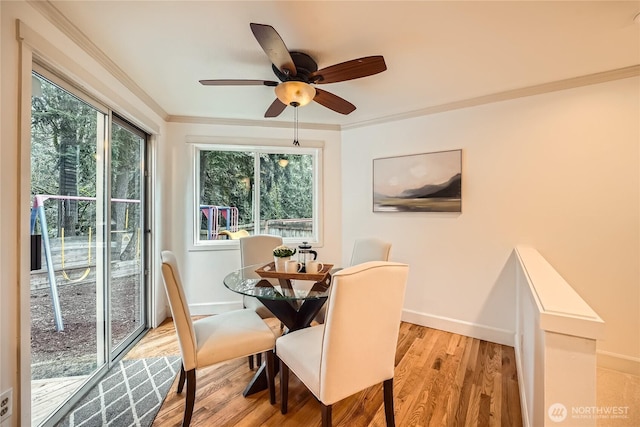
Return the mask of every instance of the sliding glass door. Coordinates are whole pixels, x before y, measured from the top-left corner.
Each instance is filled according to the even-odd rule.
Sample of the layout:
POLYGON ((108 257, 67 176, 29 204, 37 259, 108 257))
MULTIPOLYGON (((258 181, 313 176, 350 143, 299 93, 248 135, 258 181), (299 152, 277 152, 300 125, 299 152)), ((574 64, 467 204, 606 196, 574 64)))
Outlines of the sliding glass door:
POLYGON ((111 228, 110 298, 110 329, 112 353, 115 358, 130 342, 130 338, 136 336, 145 329, 145 297, 144 243, 144 184, 144 157, 146 141, 146 135, 115 116, 111 128, 111 228))
POLYGON ((32 261, 31 297, 32 425, 53 425, 80 396, 81 392, 94 384, 116 358, 123 353, 146 328, 147 308, 145 270, 145 165, 146 135, 106 108, 44 70, 33 73, 31 160, 31 235, 42 253, 32 261))

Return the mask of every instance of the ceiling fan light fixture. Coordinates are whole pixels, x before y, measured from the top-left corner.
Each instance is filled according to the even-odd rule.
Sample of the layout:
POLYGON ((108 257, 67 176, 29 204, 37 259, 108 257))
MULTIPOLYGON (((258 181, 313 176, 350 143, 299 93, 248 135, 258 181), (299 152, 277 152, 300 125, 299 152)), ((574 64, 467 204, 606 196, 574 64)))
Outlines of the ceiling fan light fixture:
POLYGON ((314 99, 316 92, 315 88, 308 83, 297 81, 286 81, 275 87, 275 93, 278 99, 285 105, 289 105, 298 104, 294 106, 303 106, 309 104, 314 99))

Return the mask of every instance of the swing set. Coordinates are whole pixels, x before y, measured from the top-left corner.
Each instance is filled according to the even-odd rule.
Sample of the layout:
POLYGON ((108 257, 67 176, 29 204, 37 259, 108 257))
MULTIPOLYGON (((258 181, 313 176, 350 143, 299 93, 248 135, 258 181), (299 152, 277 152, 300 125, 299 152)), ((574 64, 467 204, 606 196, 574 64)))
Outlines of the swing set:
POLYGON ((68 275, 65 268, 65 236, 64 227, 61 227, 61 260, 62 272, 63 276, 68 282, 75 283, 79 282, 87 278, 91 270, 91 253, 92 233, 92 229, 93 228, 89 227, 88 244, 88 254, 87 259, 88 266, 83 274, 78 278, 72 280, 68 275))
POLYGON ((226 220, 227 228, 225 231, 233 233, 238 231, 238 224, 239 212, 237 207, 233 207, 212 205, 200 205, 200 210, 207 220, 207 240, 216 240, 220 234, 229 234, 227 233, 221 233, 219 221, 220 216, 226 220))
MULTIPOLYGON (((57 284, 52 256, 51 246, 48 234, 47 220, 45 214, 44 203, 49 199, 83 201, 96 201, 96 197, 67 196, 55 195, 34 195, 30 219, 30 231, 31 235, 35 234, 36 221, 39 220, 48 278, 49 286, 51 294, 56 330, 60 332, 64 330, 64 326, 61 311, 57 284)), ((87 267, 80 277, 75 279, 71 279, 66 270, 67 267, 65 257, 65 232, 63 227, 61 227, 61 259, 62 275, 65 280, 71 283, 76 283, 84 280, 89 276, 91 269, 92 254, 91 250, 92 242, 92 229, 89 228, 88 240, 87 267)), ((140 200, 126 199, 111 199, 112 203, 116 202, 123 203, 140 203, 140 200)), ((125 218, 125 230, 128 225, 128 207, 125 218)), ((136 252, 136 256, 140 255, 139 246, 136 252)))

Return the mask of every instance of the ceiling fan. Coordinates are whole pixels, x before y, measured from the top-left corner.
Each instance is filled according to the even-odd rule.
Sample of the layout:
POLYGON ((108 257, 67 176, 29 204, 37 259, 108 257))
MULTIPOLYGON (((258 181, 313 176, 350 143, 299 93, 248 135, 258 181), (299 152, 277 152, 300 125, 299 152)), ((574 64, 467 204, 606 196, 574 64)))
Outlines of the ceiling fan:
POLYGON ((272 26, 263 24, 251 23, 250 27, 256 39, 272 63, 273 72, 280 81, 233 79, 200 80, 201 85, 214 86, 254 85, 274 87, 277 97, 266 111, 264 117, 269 118, 276 117, 282 113, 288 104, 294 107, 302 106, 314 101, 332 110, 345 115, 353 112, 356 108, 353 104, 338 96, 311 85, 316 85, 340 82, 364 77, 376 74, 386 70, 386 66, 383 56, 370 56, 352 60, 330 66, 319 70, 315 61, 307 54, 295 51, 290 52, 280 36, 272 26))

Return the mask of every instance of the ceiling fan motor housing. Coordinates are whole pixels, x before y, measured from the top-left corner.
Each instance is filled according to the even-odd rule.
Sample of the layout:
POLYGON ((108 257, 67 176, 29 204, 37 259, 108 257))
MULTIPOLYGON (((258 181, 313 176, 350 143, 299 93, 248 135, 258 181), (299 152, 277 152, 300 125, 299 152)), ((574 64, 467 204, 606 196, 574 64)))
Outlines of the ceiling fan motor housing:
POLYGON ((309 78, 310 74, 318 70, 317 63, 307 54, 300 52, 295 52, 290 52, 290 54, 297 71, 297 75, 293 76, 287 73, 282 71, 272 64, 272 68, 275 75, 281 82, 290 81, 301 81, 307 83, 314 83, 309 78))

